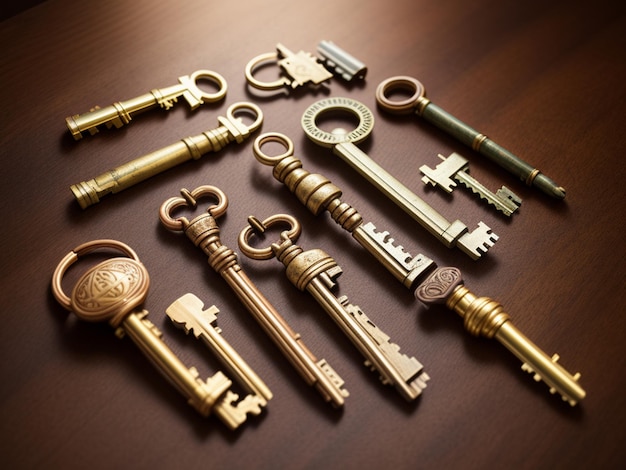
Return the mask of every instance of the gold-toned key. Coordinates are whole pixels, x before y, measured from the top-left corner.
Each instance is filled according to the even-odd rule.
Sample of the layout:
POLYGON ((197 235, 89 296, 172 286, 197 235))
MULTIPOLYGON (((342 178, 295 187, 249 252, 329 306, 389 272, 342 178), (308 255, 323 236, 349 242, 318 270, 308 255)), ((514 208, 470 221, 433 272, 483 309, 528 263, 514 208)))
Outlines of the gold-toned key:
POLYGON ((251 406, 246 402, 240 407, 232 402, 238 397, 230 391, 231 380, 220 371, 205 380, 200 379, 195 367, 187 368, 161 339, 162 334, 146 317, 148 312, 139 308, 147 296, 150 282, 148 273, 135 252, 127 244, 114 240, 96 240, 78 246, 64 257, 54 271, 52 282, 52 292, 58 302, 66 309, 75 313, 80 319, 92 322, 108 321, 115 329, 118 336, 128 336, 163 374, 187 399, 189 404, 205 417, 214 412, 231 430, 239 425, 247 412, 258 414, 261 410, 259 406, 251 406), (118 251, 127 256, 110 258, 96 265, 84 273, 77 282, 69 298, 62 289, 62 280, 68 268, 84 255, 101 249, 118 251))
POLYGON ((207 70, 199 70, 188 76, 179 77, 179 84, 164 88, 154 90, 135 98, 129 100, 118 102, 103 108, 97 106, 88 112, 66 118, 66 125, 76 141, 83 138, 83 132, 87 131, 92 135, 97 133, 100 126, 113 127, 119 128, 130 123, 133 115, 151 108, 158 106, 164 109, 169 110, 181 95, 186 100, 192 109, 196 109, 201 104, 219 101, 225 96, 227 89, 226 81, 220 74, 207 70), (198 80, 207 80, 214 83, 219 87, 216 93, 206 93, 197 86, 198 80))
POLYGON ((181 190, 182 197, 174 197, 167 200, 161 205, 159 216, 163 225, 170 230, 184 232, 187 237, 207 255, 209 264, 214 270, 222 276, 240 300, 307 383, 315 387, 322 396, 334 406, 339 407, 344 404, 344 400, 349 394, 343 387, 344 382, 325 359, 318 360, 303 343, 300 335, 294 332, 283 318, 248 277, 238 263, 236 253, 228 247, 222 244, 220 237, 220 230, 216 220, 225 213, 228 203, 227 197, 218 187, 205 185, 190 191, 185 189, 181 190), (180 207, 197 208, 197 198, 208 198, 217 199, 217 204, 209 206, 206 212, 189 221, 184 217, 173 217, 173 213, 180 207))

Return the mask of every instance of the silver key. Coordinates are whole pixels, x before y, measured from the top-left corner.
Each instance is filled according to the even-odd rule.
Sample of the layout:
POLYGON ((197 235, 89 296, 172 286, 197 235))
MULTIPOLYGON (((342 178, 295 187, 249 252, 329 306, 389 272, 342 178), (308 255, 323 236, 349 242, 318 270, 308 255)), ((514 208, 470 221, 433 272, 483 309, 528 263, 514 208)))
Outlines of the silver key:
POLYGON ((336 286, 335 279, 343 272, 333 258, 320 249, 305 251, 294 243, 300 232, 300 226, 296 219, 288 215, 280 214, 268 218, 262 222, 253 217, 248 218, 250 225, 243 230, 239 237, 239 246, 242 252, 253 259, 268 259, 274 256, 285 265, 287 278, 300 290, 307 290, 333 319, 366 359, 365 365, 379 373, 383 384, 394 386, 407 401, 413 400, 421 394, 429 378, 422 365, 413 357, 409 357, 401 353, 398 345, 391 342, 389 337, 372 322, 358 306, 351 304, 345 296, 337 298, 331 290, 336 286), (263 231, 275 224, 285 223, 291 224, 291 230, 282 232, 280 241, 265 249, 252 248, 249 243, 251 236, 257 231, 263 231))
MULTIPOLYGON (((244 422, 248 413, 256 415, 260 414, 261 410, 272 397, 272 393, 266 385, 242 358, 232 346, 222 337, 220 328, 216 326, 218 309, 214 305, 205 310, 203 302, 194 294, 188 293, 178 299, 166 309, 166 314, 175 325, 184 330, 187 334, 192 333, 197 338, 201 338, 205 343, 219 358, 228 371, 229 377, 236 379, 248 395, 229 409, 230 427, 235 428, 244 422)), ((234 403, 240 397, 230 391, 229 402, 234 403)))
POLYGON ((108 129, 114 126, 118 128, 130 123, 133 114, 158 106, 164 109, 169 110, 181 95, 187 101, 192 110, 204 103, 212 103, 220 100, 226 95, 227 87, 225 79, 218 73, 206 70, 195 71, 191 76, 179 76, 179 84, 164 88, 152 90, 148 93, 132 99, 115 103, 103 108, 97 106, 88 112, 66 118, 66 124, 75 140, 80 140, 83 136, 83 132, 88 131, 92 136, 98 132, 98 126, 105 125, 108 129), (198 88, 197 83, 201 79, 206 79, 218 85, 218 91, 214 93, 207 93, 198 88))
POLYGON ((466 225, 459 220, 450 222, 359 149, 355 144, 365 139, 373 128, 374 118, 370 110, 360 102, 347 98, 329 98, 314 103, 304 112, 301 123, 306 134, 314 142, 324 147, 332 148, 334 153, 339 156, 446 246, 451 248, 456 246, 473 259, 479 259, 500 238, 481 221, 476 229, 471 233, 466 225), (353 131, 347 132, 338 129, 330 133, 322 130, 316 125, 321 115, 333 111, 347 112, 359 118, 359 125, 353 131))
POLYGON ((342 77, 345 81, 350 82, 354 79, 364 80, 367 72, 367 68, 365 64, 360 61, 332 42, 323 40, 319 44, 317 50, 325 67, 332 70, 334 74, 342 77))
POLYGON ((440 154, 438 156, 442 161, 433 169, 425 165, 420 166, 420 170, 425 176, 421 179, 425 184, 429 184, 440 188, 450 194, 457 185, 457 182, 469 189, 506 216, 511 216, 518 208, 521 204, 522 200, 514 193, 505 186, 502 186, 495 194, 488 189, 469 174, 469 161, 457 153, 453 153, 447 158, 440 154))

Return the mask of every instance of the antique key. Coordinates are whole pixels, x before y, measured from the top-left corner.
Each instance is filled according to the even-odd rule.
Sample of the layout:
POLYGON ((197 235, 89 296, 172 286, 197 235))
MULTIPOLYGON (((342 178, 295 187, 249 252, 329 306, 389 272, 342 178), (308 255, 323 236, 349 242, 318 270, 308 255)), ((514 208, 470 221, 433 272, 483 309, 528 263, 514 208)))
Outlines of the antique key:
POLYGON ((343 387, 344 382, 341 378, 324 359, 318 361, 304 344, 299 334, 294 332, 276 310, 251 281, 238 263, 236 253, 221 243, 219 229, 216 220, 226 212, 228 200, 225 194, 218 188, 211 186, 201 186, 192 191, 181 190, 182 197, 170 198, 162 204, 159 215, 163 226, 174 231, 183 231, 187 237, 207 255, 210 266, 222 276, 248 310, 254 317, 308 384, 314 386, 324 398, 336 407, 342 406, 348 393, 343 387), (180 207, 197 208, 197 199, 203 197, 217 198, 217 204, 209 207, 207 213, 199 215, 190 221, 183 217, 173 218, 172 213, 180 207))
POLYGON ((108 171, 92 179, 72 185, 70 189, 80 206, 84 209, 99 202, 101 198, 111 193, 117 193, 186 161, 193 159, 198 160, 205 154, 209 152, 217 152, 231 142, 241 143, 262 125, 263 113, 257 105, 247 102, 239 102, 230 106, 226 113, 226 117, 219 116, 218 121, 220 125, 216 128, 195 136, 185 138, 171 145, 137 158, 118 167, 108 171), (254 122, 248 126, 237 115, 245 112, 254 116, 254 122))
POLYGON ((116 330, 116 334, 120 337, 127 335, 156 366, 165 377, 188 399, 188 403, 202 415, 207 416, 212 412, 233 430, 239 425, 247 412, 257 414, 261 411, 259 406, 250 406, 249 402, 232 403, 238 397, 229 390, 232 383, 220 370, 204 381, 198 377, 198 371, 193 367, 187 368, 167 346, 161 338, 162 334, 146 317, 148 312, 139 308, 147 296, 150 282, 148 273, 135 252, 127 244, 114 240, 96 240, 78 246, 62 259, 53 274, 52 291, 57 301, 66 309, 75 313, 80 319, 93 322, 108 321, 116 330), (68 268, 82 256, 100 249, 116 250, 127 256, 110 258, 89 269, 77 282, 69 298, 62 289, 62 280, 68 268))
MULTIPOLYGON (((273 395, 266 385, 228 342, 221 335, 221 329, 216 326, 218 309, 214 305, 204 311, 204 303, 194 294, 188 293, 178 299, 166 309, 166 314, 175 325, 184 330, 188 335, 191 331, 196 338, 201 338, 204 342, 221 360, 223 364, 227 369, 230 377, 236 379, 242 386, 248 394, 240 403, 240 409, 242 403, 246 403, 250 409, 255 410, 266 405, 273 395)), ((246 415, 244 411, 239 419, 245 420, 246 415)))
POLYGON ((328 98, 315 103, 305 110, 301 123, 306 134, 312 141, 321 146, 331 148, 335 154, 339 156, 440 241, 449 248, 456 246, 473 259, 479 259, 499 238, 488 226, 481 221, 472 233, 459 219, 451 223, 358 148, 355 144, 367 138, 373 128, 374 118, 370 110, 360 102, 347 98, 328 98), (322 115, 334 111, 346 112, 359 118, 359 125, 350 133, 338 128, 331 133, 321 130, 316 123, 322 115))
POLYGON ((394 386, 407 401, 411 401, 418 397, 426 386, 426 382, 429 378, 422 365, 413 357, 409 357, 401 353, 399 346, 391 342, 389 337, 372 322, 358 306, 349 303, 346 295, 338 299, 332 292, 336 278, 343 272, 333 258, 320 249, 305 251, 295 243, 301 231, 300 223, 290 215, 280 214, 269 217, 262 222, 252 216, 249 219, 249 226, 243 229, 239 237, 239 246, 242 252, 252 259, 265 260, 274 257, 285 265, 287 278, 300 290, 307 290, 333 319, 366 359, 365 366, 377 371, 383 384, 394 386), (291 229, 282 232, 280 241, 265 249, 253 248, 250 244, 250 238, 255 232, 262 233, 273 225, 287 222, 291 229))
MULTIPOLYGON (((255 157, 263 164, 273 166, 273 176, 284 184, 315 216, 327 210, 332 219, 346 231, 399 281, 408 289, 416 293, 417 298, 427 305, 444 302, 447 296, 455 295, 455 300, 445 304, 466 317, 466 326, 471 325, 470 333, 494 334, 500 326, 490 321, 491 330, 481 330, 476 327, 484 316, 491 316, 503 321, 509 316, 498 315, 498 303, 483 298, 477 299, 457 279, 453 289, 442 290, 441 286, 448 272, 460 275, 456 268, 437 268, 436 263, 424 254, 413 256, 395 242, 388 232, 379 232, 372 222, 365 223, 357 210, 339 199, 342 194, 341 190, 322 175, 310 173, 302 168, 302 162, 293 156, 293 144, 286 136, 276 133, 260 135, 253 145, 255 157), (266 155, 261 148, 266 142, 276 142, 285 146, 286 150, 283 154, 274 157, 266 155), (430 278, 432 272, 439 273, 438 277, 430 278)), ((510 346, 517 356, 526 362, 522 369, 535 372, 535 378, 541 378, 551 387, 551 391, 556 391, 572 405, 585 397, 585 392, 578 383, 579 374, 571 375, 555 362, 549 360, 545 354, 538 352, 535 346, 529 347, 530 342, 522 337, 511 325, 505 323, 497 337, 510 346)))
POLYGON ((396 114, 409 114, 414 112, 437 127, 491 160, 511 173, 517 176, 529 186, 535 186, 546 194, 558 199, 563 199, 566 193, 564 189, 538 170, 509 151, 494 142, 485 135, 477 131, 434 104, 426 98, 424 86, 414 78, 406 76, 390 77, 380 83, 376 91, 376 97, 378 104, 383 110, 396 114), (390 99, 388 95, 398 90, 404 90, 413 94, 409 98, 400 100, 390 99))
POLYGON ((442 189, 450 194, 457 183, 460 183, 505 215, 510 216, 516 211, 521 204, 521 199, 504 185, 495 194, 489 190, 475 179, 469 173, 469 162, 458 153, 453 153, 447 158, 440 154, 438 155, 442 162, 437 165, 435 169, 432 169, 426 165, 421 165, 420 170, 425 176, 421 179, 425 184, 429 184, 442 189))
POLYGON ((108 128, 114 126, 118 128, 130 123, 133 115, 157 106, 169 110, 181 95, 187 101, 193 111, 201 104, 219 101, 225 96, 227 89, 227 84, 224 78, 216 72, 205 70, 199 70, 188 76, 179 77, 179 84, 164 88, 152 90, 148 93, 132 99, 115 103, 103 108, 97 106, 88 112, 66 118, 66 124, 75 140, 80 140, 83 136, 83 132, 88 131, 92 136, 98 132, 98 126, 104 125, 108 128), (202 79, 208 80, 218 85, 218 91, 214 93, 206 93, 197 86, 197 82, 202 79))

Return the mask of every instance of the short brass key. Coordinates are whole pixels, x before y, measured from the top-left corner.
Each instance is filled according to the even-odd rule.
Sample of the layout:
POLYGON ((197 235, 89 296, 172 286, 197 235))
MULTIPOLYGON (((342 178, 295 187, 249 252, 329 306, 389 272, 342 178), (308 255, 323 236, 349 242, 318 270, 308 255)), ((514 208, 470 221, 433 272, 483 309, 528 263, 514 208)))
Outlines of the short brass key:
POLYGON ((55 270, 52 281, 52 292, 58 302, 66 309, 75 313, 80 319, 93 322, 107 321, 115 328, 118 336, 127 335, 158 368, 163 375, 187 398, 188 402, 203 416, 207 416, 212 412, 233 430, 242 422, 241 415, 250 412, 256 415, 261 411, 259 407, 251 407, 245 402, 241 407, 233 402, 236 397, 230 390, 231 380, 219 371, 204 381, 198 377, 195 367, 187 368, 161 339, 162 334, 146 317, 148 312, 139 308, 147 296, 150 283, 148 273, 133 250, 127 245, 115 240, 96 240, 78 246, 63 258, 55 270), (126 257, 109 258, 90 269, 79 279, 69 297, 63 292, 62 280, 67 269, 82 256, 100 249, 113 250, 123 253, 126 257))
POLYGON ((301 230, 299 222, 294 218, 285 214, 279 214, 270 217, 262 222, 252 216, 248 219, 250 225, 239 234, 239 248, 250 258, 264 260, 274 257, 285 265, 287 278, 300 290, 307 290, 333 319, 366 359, 365 366, 379 373, 381 382, 386 385, 392 385, 408 402, 416 399, 426 387, 429 377, 419 361, 400 352, 400 346, 391 342, 389 336, 374 324, 357 305, 351 304, 346 296, 338 298, 332 292, 336 278, 343 272, 333 258, 320 249, 305 251, 295 243, 301 230), (291 228, 281 233, 280 241, 265 249, 253 248, 250 244, 250 238, 255 232, 262 233, 273 225, 283 223, 289 224, 291 228))
POLYGON ((92 135, 97 134, 99 126, 114 127, 119 128, 131 122, 133 115, 157 106, 169 110, 181 95, 187 101, 191 109, 195 109, 202 104, 215 102, 220 100, 225 96, 227 89, 227 84, 224 78, 216 72, 205 70, 195 71, 191 76, 179 76, 179 84, 164 88, 152 90, 148 93, 132 99, 115 103, 103 108, 97 106, 87 113, 74 115, 66 118, 66 124, 75 140, 81 140, 85 131, 92 135), (203 92, 196 84, 201 79, 205 79, 214 83, 218 86, 218 91, 214 93, 203 92))
POLYGON ((304 344, 299 334, 295 333, 249 278, 238 263, 236 253, 221 243, 219 229, 216 219, 225 213, 228 203, 227 197, 220 189, 213 186, 201 186, 192 191, 181 190, 182 197, 169 198, 161 206, 159 216, 163 225, 170 230, 184 232, 186 236, 208 256, 209 265, 222 276, 243 304, 254 317, 308 384, 314 386, 322 396, 334 406, 339 407, 344 404, 344 400, 349 394, 343 387, 344 382, 341 378, 324 359, 318 361, 304 344), (202 197, 209 197, 217 199, 217 204, 209 207, 207 213, 199 215, 190 221, 183 217, 173 218, 172 213, 181 207, 197 207, 197 199, 202 197))

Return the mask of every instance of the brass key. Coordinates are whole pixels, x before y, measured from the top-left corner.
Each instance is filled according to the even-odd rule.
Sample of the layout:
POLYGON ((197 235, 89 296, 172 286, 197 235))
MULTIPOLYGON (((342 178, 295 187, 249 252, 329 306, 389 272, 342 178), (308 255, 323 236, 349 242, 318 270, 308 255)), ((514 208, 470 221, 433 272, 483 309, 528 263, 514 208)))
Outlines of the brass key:
POLYGON ((348 393, 343 387, 344 382, 325 360, 317 360, 304 344, 299 334, 295 333, 249 278, 238 263, 236 253, 221 243, 219 229, 216 220, 226 212, 228 200, 225 194, 218 188, 211 186, 201 186, 192 191, 181 190, 182 197, 169 198, 161 206, 159 216, 163 225, 170 230, 184 232, 186 236, 208 256, 209 265, 222 276, 243 304, 254 317, 308 384, 314 386, 326 401, 337 407, 342 406, 348 393), (217 199, 217 204, 208 207, 207 213, 199 215, 190 221, 183 217, 173 218, 172 213, 180 207, 197 208, 197 198, 208 197, 217 199))
POLYGON ((237 418, 241 413, 233 403, 233 395, 229 390, 232 383, 223 373, 219 371, 205 381, 199 378, 196 368, 187 368, 167 346, 161 338, 162 334, 146 317, 148 312, 139 308, 147 296, 150 282, 148 273, 135 252, 128 246, 116 240, 96 240, 78 246, 63 258, 55 270, 52 281, 52 292, 58 302, 66 309, 75 313, 80 319, 92 322, 107 321, 115 328, 117 336, 127 335, 158 368, 163 375, 188 399, 188 403, 202 415, 207 416, 212 412, 232 429, 238 425, 237 418), (66 271, 72 265, 82 256, 100 249, 110 249, 119 251, 128 257, 110 258, 87 271, 77 282, 70 297, 65 294, 61 284, 66 271))
POLYGON ((198 135, 187 138, 121 165, 92 179, 72 185, 70 189, 80 206, 84 209, 99 202, 101 198, 111 193, 117 193, 149 178, 187 161, 193 159, 198 160, 206 153, 219 151, 228 144, 232 142, 241 143, 260 127, 263 120, 263 113, 257 105, 247 102, 239 102, 230 106, 226 113, 226 117, 218 116, 219 126, 198 135), (246 113, 254 115, 254 122, 248 126, 237 115, 241 113, 246 113))
POLYGON ((217 73, 209 70, 200 70, 195 72, 190 76, 179 76, 179 84, 164 88, 152 90, 148 93, 126 101, 117 102, 109 106, 102 108, 97 106, 88 112, 66 118, 66 124, 75 140, 80 140, 83 136, 83 132, 88 131, 92 136, 98 132, 98 126, 105 125, 108 129, 114 126, 118 128, 130 123, 133 115, 157 106, 169 110, 181 95, 186 100, 192 109, 196 109, 201 104, 215 102, 221 100, 226 95, 227 87, 225 79, 217 73), (206 79, 218 85, 218 91, 214 93, 206 93, 199 88, 196 83, 201 79, 206 79))
POLYGON ((373 128, 374 118, 370 110, 360 102, 347 98, 328 98, 314 103, 303 113, 301 124, 307 136, 318 145, 329 148, 341 158, 440 241, 449 248, 456 247, 475 260, 481 257, 499 238, 488 226, 481 221, 476 229, 470 232, 467 226, 459 220, 450 222, 395 178, 355 145, 368 137, 373 128), (332 133, 321 130, 316 123, 322 115, 334 111, 347 113, 359 118, 359 124, 354 130, 347 132, 341 129, 336 129, 332 133))
POLYGON ((262 222, 252 216, 249 219, 249 226, 243 229, 239 237, 239 246, 242 252, 252 259, 265 260, 274 257, 285 265, 287 278, 300 290, 307 290, 333 319, 366 359, 365 366, 378 372, 382 383, 386 385, 392 385, 408 402, 416 399, 424 389, 429 378, 421 363, 414 358, 401 353, 398 345, 391 342, 389 336, 374 324, 358 306, 351 304, 345 295, 338 299, 332 292, 332 288, 336 286, 335 279, 343 272, 334 259, 320 249, 305 251, 295 243, 301 231, 299 222, 294 218, 285 214, 279 214, 270 217, 262 222), (274 224, 288 223, 291 229, 282 232, 280 241, 265 249, 253 248, 250 244, 250 239, 255 232, 262 233, 274 224))

